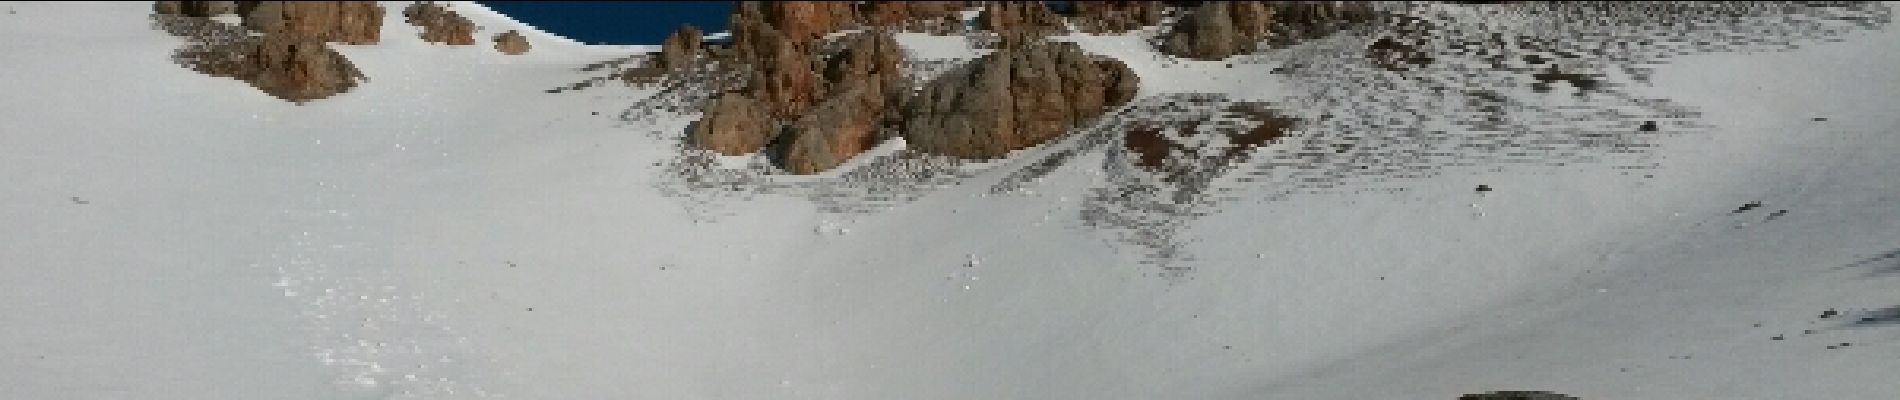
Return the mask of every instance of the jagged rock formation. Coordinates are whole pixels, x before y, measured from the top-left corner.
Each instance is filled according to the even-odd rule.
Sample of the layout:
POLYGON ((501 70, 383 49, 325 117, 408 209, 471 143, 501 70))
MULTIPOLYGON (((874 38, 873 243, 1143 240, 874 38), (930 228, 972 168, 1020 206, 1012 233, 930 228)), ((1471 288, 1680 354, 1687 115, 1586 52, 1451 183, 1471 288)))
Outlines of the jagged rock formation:
POLYGON ((252 30, 270 35, 282 34, 315 39, 321 41, 365 45, 379 42, 382 23, 383 9, 373 1, 248 1, 237 3, 235 9, 243 18, 243 25, 252 30))
POLYGON ((1071 42, 1030 41, 1001 49, 930 83, 904 106, 905 138, 913 150, 962 158, 985 159, 1001 157, 1012 151, 1036 145, 1057 137, 1113 107, 1131 100, 1138 86, 1138 77, 1118 61, 1092 58, 1071 42))
POLYGON ((1078 30, 1086 33, 1101 34, 1121 33, 1160 23, 1165 6, 1159 1, 1081 1, 1073 3, 1071 22, 1078 30))
POLYGON ((1165 53, 1179 57, 1204 60, 1217 60, 1257 50, 1264 40, 1283 43, 1327 34, 1345 24, 1369 21, 1377 15, 1366 2, 1281 2, 1233 1, 1229 2, 1204 2, 1190 9, 1172 29, 1162 42, 1159 48, 1165 53))
POLYGON ((844 50, 830 60, 825 72, 826 92, 831 95, 810 113, 800 118, 790 126, 787 132, 788 143, 781 158, 789 171, 796 174, 811 174, 830 169, 876 145, 882 138, 879 134, 884 124, 887 110, 902 99, 904 93, 898 69, 902 50, 888 33, 875 32, 850 36, 844 50))
POLYGON ((473 22, 457 13, 437 4, 426 2, 417 2, 406 8, 404 14, 407 23, 423 29, 419 36, 427 42, 454 45, 474 45, 473 33, 475 29, 473 22))
POLYGON ((1007 37, 1023 35, 1030 36, 1042 36, 1060 32, 1064 28, 1061 19, 1040 1, 992 1, 987 3, 984 13, 978 18, 978 23, 981 28, 1007 37))
POLYGON ((508 55, 519 55, 527 53, 532 47, 525 37, 516 30, 509 30, 509 31, 496 35, 493 40, 497 51, 508 55))
POLYGON ((1062 20, 1040 3, 992 3, 982 24, 1004 36, 1003 49, 980 60, 961 74, 939 79, 913 98, 898 66, 904 54, 889 32, 918 18, 954 20, 961 5, 956 2, 897 3, 742 2, 731 17, 732 43, 729 53, 707 53, 697 45, 698 31, 683 29, 667 41, 654 63, 661 74, 691 64, 694 53, 716 58, 720 64, 740 65, 744 83, 722 94, 707 107, 704 118, 689 133, 689 143, 725 155, 748 154, 771 149, 772 158, 792 174, 811 174, 831 169, 876 145, 901 126, 916 150, 963 158, 993 158, 1055 138, 1111 108, 1131 100, 1138 85, 1136 76, 1119 62, 1089 57, 1075 44, 1045 42, 1039 37, 1063 30, 1062 20), (827 37, 833 32, 856 27, 872 30, 839 37, 827 37))
POLYGON ((191 17, 208 17, 233 13, 236 9, 236 2, 232 1, 155 1, 154 12, 161 15, 181 15, 191 17))

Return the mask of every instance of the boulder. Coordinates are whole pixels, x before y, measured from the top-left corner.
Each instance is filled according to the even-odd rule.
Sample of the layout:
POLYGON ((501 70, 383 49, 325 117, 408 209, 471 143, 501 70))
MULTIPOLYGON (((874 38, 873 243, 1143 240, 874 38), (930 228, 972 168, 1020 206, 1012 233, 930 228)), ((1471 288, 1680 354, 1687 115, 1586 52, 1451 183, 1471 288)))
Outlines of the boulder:
POLYGON ((419 35, 425 42, 453 45, 474 45, 473 34, 475 28, 473 22, 457 13, 437 4, 426 2, 417 2, 406 8, 404 14, 407 23, 423 29, 419 35))
POLYGON ((1164 7, 1160 1, 1082 1, 1073 3, 1073 16, 1071 20, 1078 29, 1084 32, 1097 34, 1125 32, 1160 23, 1164 7))
POLYGON ((730 156, 750 154, 760 151, 773 139, 778 129, 778 123, 768 115, 764 104, 742 93, 727 92, 715 99, 700 121, 689 132, 691 142, 696 146, 730 156))
POLYGON ((703 37, 700 30, 689 24, 683 24, 663 41, 660 55, 658 59, 659 67, 664 70, 675 70, 687 68, 701 51, 703 37))
POLYGON ((963 158, 991 159, 1056 138, 1114 107, 1132 100, 1139 78, 1118 61, 1093 59, 1072 42, 1031 41, 1012 47, 1006 47, 983 57, 926 85, 921 92, 904 105, 904 131, 911 148, 924 152, 963 158))
POLYGON ((248 80, 256 87, 274 96, 298 103, 329 97, 353 88, 364 76, 351 62, 316 38, 291 35, 267 35, 257 42, 250 55, 251 66, 243 72, 252 74, 248 80))
POLYGON ((515 30, 509 30, 509 31, 496 35, 494 39, 495 49, 503 54, 512 55, 519 55, 527 53, 532 47, 524 35, 515 30))
MULTIPOLYGON (((256 1, 236 3, 235 9, 243 18, 243 24, 246 28, 269 35, 291 35, 313 38, 321 41, 354 44, 374 44, 379 41, 382 21, 383 9, 373 1, 256 1)), ((185 2, 190 3, 210 3, 206 2, 185 2)))
POLYGON ((878 144, 885 97, 876 80, 855 80, 847 82, 841 91, 792 124, 787 131, 788 141, 782 158, 785 169, 794 174, 813 174, 831 169, 878 144))
POLYGON ((829 60, 825 72, 829 96, 805 115, 799 117, 787 128, 788 141, 780 158, 787 170, 795 174, 811 174, 828 170, 875 146, 881 139, 880 132, 886 119, 888 108, 904 95, 898 67, 902 57, 901 48, 887 32, 859 33, 845 39, 845 48, 829 60))

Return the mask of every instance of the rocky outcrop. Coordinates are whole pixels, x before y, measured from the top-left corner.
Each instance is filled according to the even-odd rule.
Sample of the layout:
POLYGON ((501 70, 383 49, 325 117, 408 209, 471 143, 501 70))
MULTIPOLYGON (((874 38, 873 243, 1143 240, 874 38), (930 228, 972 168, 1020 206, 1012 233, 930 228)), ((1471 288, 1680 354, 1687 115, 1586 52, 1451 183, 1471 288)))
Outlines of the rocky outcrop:
POLYGON ((666 70, 674 70, 683 69, 690 65, 701 51, 703 35, 700 30, 689 24, 683 24, 672 33, 663 41, 659 60, 658 58, 659 67, 666 70))
POLYGON ((765 103, 775 117, 800 115, 815 102, 819 94, 814 62, 816 50, 814 41, 829 22, 816 22, 784 19, 785 15, 814 14, 813 6, 799 5, 807 2, 744 2, 739 5, 729 24, 733 33, 733 45, 736 62, 751 68, 747 91, 765 103))
POLYGON ((991 1, 986 4, 985 11, 978 17, 978 25, 982 28, 1006 37, 1019 35, 1042 36, 1062 32, 1063 26, 1060 18, 1040 1, 991 1))
POLYGON ((1073 10, 1072 25, 1082 32, 1098 34, 1121 33, 1160 23, 1165 6, 1159 1, 1079 1, 1072 4, 1073 10))
POLYGON ((1132 99, 1138 85, 1138 77, 1118 61, 1093 59, 1073 43, 1033 41, 996 51, 925 86, 921 93, 907 102, 903 111, 905 139, 913 150, 962 158, 989 159, 1003 156, 1012 151, 1036 145, 1057 137, 1103 113, 1132 99))
POLYGON ((833 168, 879 143, 882 116, 885 110, 885 98, 878 82, 874 80, 852 80, 843 85, 839 94, 828 99, 809 114, 799 119, 788 128, 788 139, 782 159, 785 169, 794 174, 813 174, 833 168))
POLYGON ((404 11, 406 22, 421 29, 420 37, 426 42, 453 45, 474 45, 473 33, 475 29, 473 22, 457 13, 437 4, 425 2, 417 2, 407 7, 404 11))
POLYGON ((315 39, 320 41, 364 45, 379 42, 384 10, 373 1, 249 1, 237 3, 234 10, 243 17, 243 23, 246 28, 269 35, 287 35, 315 39))
POLYGON ((180 15, 192 17, 207 17, 230 14, 236 11, 236 2, 232 1, 156 1, 154 7, 154 13, 164 15, 180 15))
POLYGON ((527 53, 532 47, 525 36, 514 30, 511 30, 497 35, 493 38, 495 49, 499 52, 509 55, 519 55, 527 53))
POLYGON ((188 67, 205 74, 242 80, 275 97, 298 103, 329 97, 353 88, 364 76, 352 63, 317 39, 292 35, 268 35, 234 41, 188 47, 174 57, 188 67))
POLYGON ((779 124, 767 114, 765 106, 760 102, 742 93, 727 92, 715 99, 703 118, 690 130, 690 140, 696 146, 729 156, 752 154, 761 150, 771 141, 777 132, 779 124))
POLYGON ((828 170, 873 147, 882 139, 880 132, 885 124, 887 110, 900 101, 904 93, 898 69, 902 49, 887 32, 860 33, 846 38, 846 47, 828 61, 824 75, 829 96, 810 113, 799 118, 787 129, 788 141, 781 158, 787 170, 795 174, 811 174, 828 170))
POLYGON ((1174 25, 1160 46, 1162 52, 1179 57, 1204 60, 1217 60, 1257 50, 1263 42, 1289 43, 1296 40, 1316 37, 1327 34, 1347 24, 1369 21, 1376 16, 1370 5, 1363 2, 1281 2, 1233 1, 1229 2, 1204 2, 1194 7, 1174 25))

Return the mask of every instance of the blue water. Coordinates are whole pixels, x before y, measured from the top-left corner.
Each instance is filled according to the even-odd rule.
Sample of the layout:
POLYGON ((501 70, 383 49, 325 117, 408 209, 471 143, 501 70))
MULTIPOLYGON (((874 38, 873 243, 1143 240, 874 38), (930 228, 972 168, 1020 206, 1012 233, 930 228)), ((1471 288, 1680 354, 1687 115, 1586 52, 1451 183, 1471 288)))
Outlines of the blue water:
POLYGON ((481 4, 541 30, 589 44, 626 45, 659 44, 682 23, 695 25, 704 33, 724 32, 732 2, 726 1, 477 1, 481 4))

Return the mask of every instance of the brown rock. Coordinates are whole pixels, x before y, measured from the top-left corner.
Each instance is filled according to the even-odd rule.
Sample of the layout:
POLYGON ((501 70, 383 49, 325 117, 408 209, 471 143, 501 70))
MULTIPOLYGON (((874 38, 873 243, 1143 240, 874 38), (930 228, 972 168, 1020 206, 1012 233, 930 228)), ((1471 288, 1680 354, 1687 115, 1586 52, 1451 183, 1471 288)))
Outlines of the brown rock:
POLYGON ((154 13, 160 15, 183 15, 183 1, 174 1, 154 1, 154 13))
POLYGON ((1106 111, 1131 99, 1138 78, 1118 61, 1093 59, 1073 43, 1034 41, 1001 49, 926 85, 922 92, 905 105, 905 137, 914 150, 957 157, 985 159, 1001 157, 1012 151, 1036 145, 1060 136, 1106 111))
POLYGON ((1232 1, 1228 2, 1203 2, 1193 8, 1173 28, 1163 42, 1161 50, 1167 54, 1190 59, 1217 60, 1256 50, 1264 40, 1274 40, 1279 43, 1290 43, 1294 40, 1314 38, 1328 34, 1347 24, 1370 21, 1377 15, 1366 2, 1317 2, 1311 1, 1287 2, 1232 1))
POLYGON ((1074 16, 1072 20, 1079 30, 1090 33, 1119 33, 1159 24, 1164 10, 1163 4, 1158 1, 1079 1, 1072 4, 1074 16))
POLYGON ((758 152, 775 136, 778 124, 767 113, 764 104, 741 93, 727 92, 714 100, 702 119, 694 126, 690 133, 691 140, 696 146, 730 156, 744 155, 758 152))
MULTIPOLYGON (((238 2, 234 8, 243 18, 244 26, 252 30, 270 35, 280 34, 307 37, 323 41, 353 44, 374 44, 379 41, 383 9, 372 1, 258 1, 254 2, 238 2)), ((209 3, 205 2, 185 2, 190 3, 209 3)))
POLYGON ((670 70, 683 69, 690 65, 700 52, 702 44, 702 35, 700 30, 689 24, 683 24, 666 38, 663 42, 658 65, 661 69, 670 70))
POLYGON ((858 21, 868 26, 902 29, 933 29, 937 31, 946 31, 959 23, 960 17, 959 11, 963 8, 965 2, 959 1, 871 1, 860 5, 858 21))
POLYGON ((525 37, 516 30, 510 30, 495 36, 494 41, 496 50, 504 54, 511 55, 519 55, 527 53, 532 47, 525 37))
POLYGON ((773 1, 764 3, 766 22, 781 31, 790 40, 803 41, 815 39, 845 28, 853 24, 854 11, 851 3, 836 1, 773 1))
POLYGON ((1014 34, 1026 34, 1037 36, 1059 33, 1063 26, 1059 17, 1039 1, 992 1, 987 3, 984 13, 978 19, 979 26, 984 29, 1007 36, 1014 34))
POLYGON ((811 174, 828 170, 873 147, 878 143, 888 107, 902 97, 902 88, 898 67, 902 57, 900 47, 887 32, 871 32, 846 37, 846 47, 828 62, 825 75, 831 96, 789 126, 787 133, 789 140, 782 159, 787 170, 795 174, 811 174))
POLYGON ((407 23, 423 29, 419 36, 427 42, 451 45, 473 45, 474 23, 468 19, 440 5, 427 2, 417 2, 406 8, 404 14, 407 23))
POLYGON ((831 169, 876 145, 884 106, 884 98, 878 82, 874 80, 849 80, 838 95, 831 98, 791 125, 787 132, 789 139, 783 158, 786 169, 794 174, 813 174, 831 169))
POLYGON ((311 38, 277 35, 266 35, 261 42, 256 53, 257 74, 252 82, 254 86, 274 96, 299 103, 310 100, 325 98, 352 89, 363 75, 342 55, 327 47, 324 42, 311 38))

